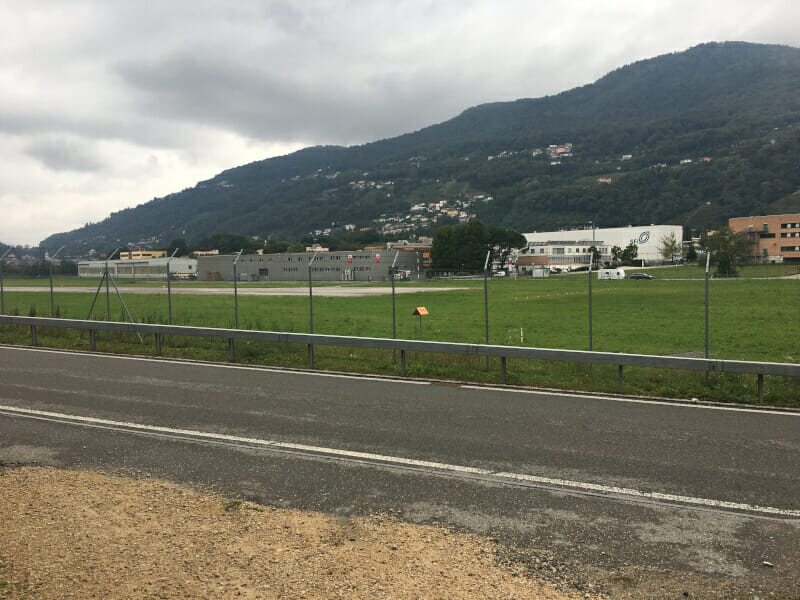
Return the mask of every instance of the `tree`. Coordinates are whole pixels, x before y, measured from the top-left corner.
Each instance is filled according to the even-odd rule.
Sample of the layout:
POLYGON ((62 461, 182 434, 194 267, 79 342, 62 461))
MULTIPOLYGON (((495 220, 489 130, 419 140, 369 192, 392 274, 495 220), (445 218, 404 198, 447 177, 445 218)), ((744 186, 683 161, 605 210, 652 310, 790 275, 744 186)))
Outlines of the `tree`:
POLYGON ((264 249, 264 254, 272 254, 285 253, 290 246, 289 242, 271 240, 271 239, 266 242, 264 249))
POLYGON ((592 268, 595 269, 599 267, 601 257, 601 253, 595 245, 589 246, 589 251, 591 254, 592 268))
POLYGON ((613 260, 615 266, 621 264, 623 259, 623 250, 621 247, 614 245, 616 246, 612 246, 611 253, 613 260))
POLYGON ((662 237, 658 245, 658 250, 664 260, 670 262, 674 262, 676 258, 682 256, 682 246, 681 242, 677 240, 674 232, 667 236, 662 237))
POLYGON ((516 231, 510 229, 498 228, 489 228, 490 239, 489 243, 493 250, 493 256, 498 257, 502 263, 506 263, 508 256, 512 250, 521 248, 527 246, 527 240, 523 235, 516 231))
POLYGON ((689 261, 693 262, 693 261, 697 260, 697 253, 695 249, 693 244, 690 244, 687 251, 686 256, 686 260, 689 261))
POLYGON ((220 254, 230 254, 238 252, 240 249, 244 249, 245 253, 252 252, 261 248, 263 244, 257 240, 238 234, 222 233, 218 233, 206 237, 200 240, 197 245, 197 250, 219 250, 220 254))
POLYGON ((473 220, 468 223, 454 226, 444 226, 437 229, 432 244, 431 257, 433 268, 443 270, 482 270, 485 260, 486 252, 490 246, 490 234, 488 229, 480 220, 473 220))
POLYGON ((177 249, 177 254, 175 255, 179 257, 189 255, 190 250, 185 239, 183 238, 177 238, 172 240, 166 248, 164 248, 168 256, 172 256, 173 252, 177 249))
POLYGON ((737 272, 734 265, 741 263, 750 255, 750 241, 746 233, 736 233, 729 227, 725 226, 716 231, 704 233, 701 237, 701 245, 711 254, 710 261, 716 268, 716 274, 723 276, 736 276, 737 272))
POLYGON ((78 267, 77 263, 72 261, 66 260, 61 260, 55 267, 54 272, 60 275, 67 275, 78 276, 78 267))
POLYGON ((638 248, 635 243, 631 242, 622 252, 621 256, 621 260, 622 264, 627 265, 633 265, 636 258, 638 254, 638 248))

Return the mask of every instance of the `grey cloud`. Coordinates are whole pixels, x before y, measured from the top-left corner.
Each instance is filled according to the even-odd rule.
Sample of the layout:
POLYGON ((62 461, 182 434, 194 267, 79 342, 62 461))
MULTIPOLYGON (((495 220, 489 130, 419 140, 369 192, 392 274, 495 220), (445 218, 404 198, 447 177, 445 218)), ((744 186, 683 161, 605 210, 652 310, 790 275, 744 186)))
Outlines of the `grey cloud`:
POLYGON ((47 168, 54 171, 69 171, 92 172, 100 171, 105 168, 105 163, 98 157, 94 151, 83 142, 55 137, 49 137, 36 140, 27 145, 25 151, 27 155, 38 160, 47 168))
POLYGON ((387 72, 383 74, 372 74, 348 85, 336 86, 335 77, 306 78, 292 73, 291 69, 281 71, 249 64, 236 64, 225 58, 202 58, 198 56, 174 56, 154 64, 128 63, 119 64, 117 72, 138 97, 143 109, 162 118, 189 121, 233 129, 244 136, 258 139, 291 141, 313 139, 323 142, 354 143, 404 133, 431 123, 431 113, 442 119, 465 107, 458 106, 453 91, 459 87, 457 82, 420 75, 387 72))

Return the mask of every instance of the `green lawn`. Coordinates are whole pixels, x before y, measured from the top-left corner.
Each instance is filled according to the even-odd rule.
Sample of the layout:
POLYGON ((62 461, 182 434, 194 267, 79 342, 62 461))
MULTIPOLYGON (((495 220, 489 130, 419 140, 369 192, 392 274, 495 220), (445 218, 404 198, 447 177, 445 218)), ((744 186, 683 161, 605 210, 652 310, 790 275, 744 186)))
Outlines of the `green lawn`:
MULTIPOLYGON (((666 355, 704 350, 705 281, 659 279, 651 281, 593 281, 593 350, 666 355)), ((800 279, 735 279, 710 281, 710 352, 716 358, 784 362, 800 362, 800 279)), ((586 273, 574 276, 516 280, 494 279, 489 282, 489 343, 496 344, 588 350, 588 289, 586 273)), ((396 295, 398 338, 481 343, 485 341, 483 281, 459 281, 449 285, 471 289, 396 295), (411 314, 416 306, 425 306, 431 314, 423 318, 421 336, 418 317, 411 314)), ((386 296, 362 298, 314 298, 314 333, 379 337, 392 337, 392 298, 386 296)), ((704 375, 629 369, 625 376, 631 391, 723 399, 751 397, 755 378, 721 378, 713 391, 702 386, 704 375)), ((309 297, 239 297, 240 328, 307 333, 309 329, 309 297)), ((519 383, 613 390, 616 382, 613 370, 595 367, 590 378, 587 367, 538 362, 522 364, 514 361, 508 366, 513 379, 519 383)), ((172 297, 174 324, 232 328, 234 324, 234 297, 176 295, 172 297)), ((458 379, 497 380, 497 367, 485 373, 485 360, 438 356, 435 361, 422 358, 408 366, 413 374, 453 377, 458 379)), ((319 349, 318 366, 360 371, 397 372, 390 355, 334 348, 319 349)), ((138 322, 167 323, 168 296, 124 293, 125 301, 138 322)), ((305 360, 304 348, 269 348, 243 344, 238 359, 252 362, 301 366, 305 360)), ((6 314, 50 316, 50 294, 16 292, 8 285, 4 297, 6 314)), ((56 287, 55 300, 60 317, 86 319, 93 294, 59 293, 56 287)), ((187 340, 176 354, 225 359, 225 345, 187 340)), ((800 400, 800 385, 789 381, 766 387, 778 404, 800 400)), ((122 320, 122 308, 112 289, 111 319, 122 320)), ((101 293, 92 317, 105 320, 105 295, 101 293)), ((8 332, 0 340, 24 341, 26 332, 8 332)), ((138 351, 133 343, 124 351, 138 351)))

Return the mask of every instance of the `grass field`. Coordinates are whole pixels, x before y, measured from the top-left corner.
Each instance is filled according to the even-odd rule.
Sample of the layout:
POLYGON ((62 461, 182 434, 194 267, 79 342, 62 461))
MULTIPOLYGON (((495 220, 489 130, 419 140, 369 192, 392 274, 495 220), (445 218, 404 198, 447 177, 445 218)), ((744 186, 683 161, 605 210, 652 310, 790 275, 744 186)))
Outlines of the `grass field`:
MULTIPOLYGON (((670 280, 660 277, 653 281, 593 281, 593 350, 665 355, 704 351, 705 287, 704 280, 670 280)), ((710 281, 710 352, 715 358, 784 362, 800 362, 800 279, 736 279, 710 281)), ((587 275, 543 279, 493 280, 489 282, 489 343, 584 350, 589 348, 587 275)), ((466 290, 396 295, 398 338, 484 343, 485 337, 483 281, 435 282, 435 286, 467 286, 466 290), (421 335, 419 319, 411 314, 416 306, 425 306, 431 315, 423 318, 421 335)), ((314 298, 314 333, 392 338, 392 296, 355 298, 314 298)), ((712 388, 704 387, 705 375, 629 368, 626 372, 626 391, 679 397, 694 396, 722 400, 753 400, 755 377, 716 376, 712 388)), ((309 328, 309 301, 307 297, 239 297, 239 326, 244 329, 307 332, 309 328)), ((616 388, 616 370, 594 367, 590 377, 587 366, 518 360, 508 366, 513 382, 609 391, 616 388)), ((220 327, 234 327, 234 297, 172 295, 174 324, 220 327)), ((456 357, 411 357, 411 374, 493 382, 498 378, 497 367, 486 373, 485 360, 456 357)), ((318 348, 315 367, 362 371, 397 372, 399 367, 391 362, 391 354, 335 348, 318 348)), ((305 361, 305 348, 280 348, 241 344, 237 359, 260 363, 302 367, 305 361)), ((167 295, 127 294, 124 300, 138 322, 167 323, 167 295)), ((49 293, 21 293, 6 285, 5 306, 7 314, 50 316, 49 293)), ((59 316, 86 319, 93 295, 57 292, 55 296, 59 316)), ((795 382, 770 377, 766 392, 771 403, 800 406, 800 386, 795 382)), ((165 353, 225 360, 226 345, 186 340, 165 353)), ((122 321, 122 307, 112 291, 111 318, 122 321)), ((105 296, 101 293, 92 318, 105 319, 105 296)), ((0 339, 25 341, 27 333, 10 329, 0 339)), ((70 333, 56 345, 72 343, 85 346, 88 341, 70 333)), ((124 351, 138 351, 133 341, 124 351)), ((42 344, 52 343, 40 336, 42 344)))

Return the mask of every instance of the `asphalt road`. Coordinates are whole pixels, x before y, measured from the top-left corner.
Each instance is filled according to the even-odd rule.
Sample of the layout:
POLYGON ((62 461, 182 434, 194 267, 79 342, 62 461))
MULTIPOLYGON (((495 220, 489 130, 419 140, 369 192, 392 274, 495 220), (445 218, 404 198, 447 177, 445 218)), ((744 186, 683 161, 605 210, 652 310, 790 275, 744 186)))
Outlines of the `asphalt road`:
POLYGON ((76 353, 0 346, 0 464, 101 468, 139 475, 146 473, 187 484, 212 486, 226 494, 268 504, 318 510, 347 515, 389 510, 412 522, 438 522, 500 539, 513 556, 566 586, 602 588, 610 570, 638 568, 655 574, 657 588, 677 595, 695 579, 713 579, 720 598, 729 593, 800 595, 800 413, 709 406, 423 382, 76 353))

